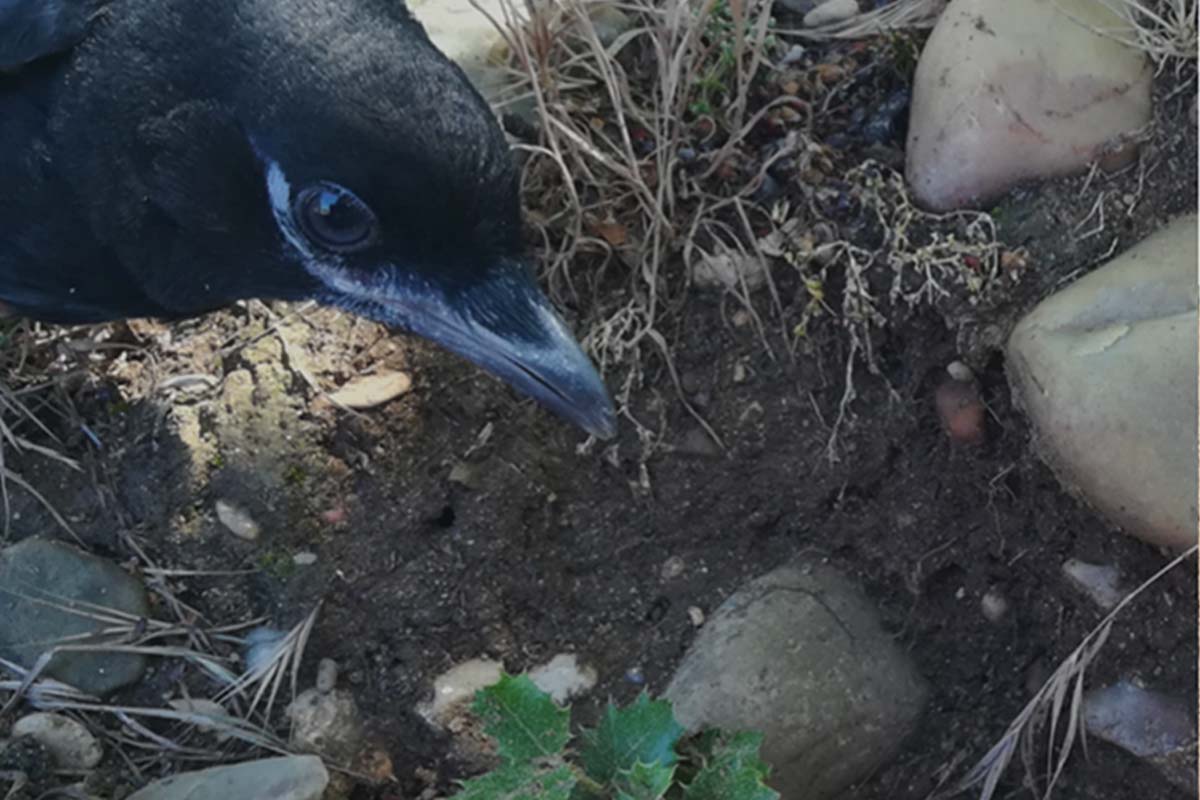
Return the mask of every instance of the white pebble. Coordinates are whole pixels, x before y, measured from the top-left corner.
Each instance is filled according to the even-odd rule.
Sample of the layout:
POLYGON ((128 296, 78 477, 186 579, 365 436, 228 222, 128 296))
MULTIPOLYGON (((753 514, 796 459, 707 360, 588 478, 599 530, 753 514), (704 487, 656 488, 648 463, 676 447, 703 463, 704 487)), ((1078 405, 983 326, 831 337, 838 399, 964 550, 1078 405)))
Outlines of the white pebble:
POLYGON ((317 673, 315 685, 318 692, 326 694, 332 691, 336 686, 338 674, 338 668, 337 664, 334 660, 327 658, 322 658, 318 664, 317 673))
POLYGON ((561 704, 590 690, 597 683, 597 672, 589 666, 579 664, 574 654, 558 654, 547 663, 529 671, 528 676, 538 688, 550 695, 556 702, 561 704))
POLYGON ((498 662, 485 659, 473 659, 453 667, 434 680, 432 702, 420 705, 417 712, 429 722, 439 728, 444 730, 458 713, 461 707, 469 703, 474 697, 477 691, 499 682, 502 674, 502 665, 498 662))
POLYGON ((807 49, 803 45, 797 44, 793 44, 789 49, 780 62, 785 65, 789 65, 798 63, 803 60, 807 49))
POLYGON ((975 377, 973 370, 968 365, 961 361, 957 360, 947 365, 946 371, 954 380, 966 383, 973 381, 975 377))
POLYGON ((1112 610, 1126 595, 1120 585, 1120 574, 1118 568, 1108 565, 1097 565, 1075 559, 1071 559, 1063 564, 1062 570, 1070 583, 1088 595, 1101 609, 1112 610))
POLYGON ((217 500, 215 506, 216 513, 220 522, 237 537, 249 541, 257 540, 261 531, 259 526, 247 512, 229 502, 222 500, 217 500))
POLYGON ((314 564, 318 561, 318 556, 312 552, 304 551, 306 552, 300 552, 293 555, 293 563, 297 566, 310 566, 314 564))
POLYGON ((690 606, 687 611, 690 620, 693 627, 698 628, 704 624, 705 620, 705 614, 698 606, 690 606))
POLYGON ((66 716, 48 713, 35 713, 23 717, 13 724, 10 735, 14 738, 27 736, 35 740, 49 751, 59 769, 73 771, 88 770, 98 766, 103 754, 102 746, 83 724, 66 716))
POLYGON ((804 16, 804 26, 809 27, 817 27, 842 21, 851 18, 859 13, 858 0, 826 0, 804 16))
POLYGON ((1005 596, 993 588, 985 593, 981 600, 981 610, 986 619, 992 622, 997 622, 1005 616, 1009 608, 1009 604, 1005 596))
POLYGON ((685 560, 678 556, 670 556, 662 565, 660 569, 660 574, 661 580, 665 582, 673 580, 683 574, 686 568, 685 560))
POLYGON ((402 372, 381 372, 376 374, 356 379, 347 384, 329 396, 334 403, 350 409, 362 410, 381 405, 408 392, 412 385, 410 376, 402 372))

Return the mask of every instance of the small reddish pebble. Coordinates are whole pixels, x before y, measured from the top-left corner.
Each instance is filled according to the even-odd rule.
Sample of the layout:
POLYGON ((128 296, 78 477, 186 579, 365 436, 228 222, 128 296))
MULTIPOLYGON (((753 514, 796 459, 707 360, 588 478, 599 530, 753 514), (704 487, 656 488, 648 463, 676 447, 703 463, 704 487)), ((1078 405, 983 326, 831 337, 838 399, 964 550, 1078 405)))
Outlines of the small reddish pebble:
POLYGON ((973 382, 966 382, 951 379, 940 385, 935 394, 935 405, 943 425, 951 439, 958 443, 974 445, 982 444, 985 438, 985 408, 976 386, 973 382))
POLYGON ((345 521, 347 514, 346 510, 344 506, 339 506, 321 512, 320 516, 323 522, 332 525, 336 525, 345 521))

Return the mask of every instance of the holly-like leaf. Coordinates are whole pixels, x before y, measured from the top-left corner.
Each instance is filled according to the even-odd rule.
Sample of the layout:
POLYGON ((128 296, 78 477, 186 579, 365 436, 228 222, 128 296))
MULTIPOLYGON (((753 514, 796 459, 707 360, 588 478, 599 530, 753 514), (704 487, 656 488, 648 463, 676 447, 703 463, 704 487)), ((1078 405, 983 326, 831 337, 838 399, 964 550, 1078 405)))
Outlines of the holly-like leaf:
POLYGON ((500 756, 508 765, 535 759, 558 756, 569 741, 569 712, 556 704, 527 677, 503 675, 499 682, 477 692, 472 709, 485 723, 485 732, 496 740, 500 756))
POLYGON ((637 764, 670 767, 677 761, 674 747, 684 731, 674 717, 670 703, 663 701, 652 701, 643 692, 632 705, 620 710, 610 703, 603 718, 594 730, 584 732, 580 761, 588 777, 602 785, 609 785, 621 770, 633 770, 637 764))
POLYGON ((618 771, 613 783, 616 800, 661 800, 669 788, 674 778, 675 767, 658 764, 650 765, 638 762, 632 769, 618 771))
POLYGON ((462 791, 454 795, 451 800, 569 800, 577 778, 569 766, 554 761, 539 765, 533 762, 509 763, 489 773, 465 782, 462 791))
POLYGON ((705 744, 711 748, 707 760, 684 790, 684 800, 778 800, 779 795, 764 784, 770 768, 757 756, 763 735, 756 733, 739 733, 708 740, 705 744))

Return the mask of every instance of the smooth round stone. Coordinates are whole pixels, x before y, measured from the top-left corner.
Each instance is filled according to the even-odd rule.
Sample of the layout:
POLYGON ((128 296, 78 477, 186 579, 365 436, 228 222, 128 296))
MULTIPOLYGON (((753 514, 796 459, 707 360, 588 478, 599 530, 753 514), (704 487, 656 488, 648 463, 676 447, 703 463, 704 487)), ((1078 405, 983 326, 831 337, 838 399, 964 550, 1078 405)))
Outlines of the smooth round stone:
MULTIPOLYGON (((150 610, 142 583, 113 563, 60 542, 33 537, 0 551, 0 655, 26 667, 32 667, 43 653, 60 641, 93 645, 123 639, 122 634, 102 635, 110 623, 92 617, 93 608, 112 609, 129 617, 131 627, 150 610)), ((145 657, 129 653, 94 651, 90 652, 62 650, 50 660, 46 674, 90 694, 102 695, 140 679, 145 666, 145 657)))
POLYGON ((1114 259, 1041 303, 1015 327, 1007 348, 1008 370, 1015 397, 1034 423, 1040 453, 1066 486, 1130 534, 1179 552, 1197 542, 1197 216, 1187 214, 1114 259))
POLYGON ((836 571, 818 563, 783 567, 748 584, 728 599, 702 627, 665 693, 681 723, 693 731, 708 726, 731 730, 755 730, 764 733, 762 756, 772 767, 771 785, 785 797, 818 800, 837 797, 851 784, 868 776, 896 754, 905 736, 913 729, 928 697, 928 686, 908 657, 881 627, 875 609, 857 586, 836 571))
POLYGON ((154 782, 131 795, 128 800, 249 800, 321 800, 330 777, 319 757, 310 755, 272 758, 221 766, 180 774, 154 782))
POLYGON ((906 161, 906 176, 919 203, 936 211, 986 204, 1022 181, 1080 172, 1150 120, 1152 67, 1142 53, 1094 30, 1124 30, 1124 21, 1103 3, 1092 0, 952 0, 938 21, 919 60, 914 82, 906 161))

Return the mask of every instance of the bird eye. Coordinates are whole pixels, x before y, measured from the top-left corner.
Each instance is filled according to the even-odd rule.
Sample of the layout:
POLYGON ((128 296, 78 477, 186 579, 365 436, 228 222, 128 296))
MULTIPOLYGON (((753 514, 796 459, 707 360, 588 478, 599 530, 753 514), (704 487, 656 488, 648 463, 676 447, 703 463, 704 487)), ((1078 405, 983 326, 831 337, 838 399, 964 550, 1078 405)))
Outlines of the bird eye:
POLYGON ((373 244, 377 228, 377 218, 367 205, 348 189, 331 183, 320 183, 303 189, 296 198, 294 205, 294 213, 305 235, 315 244, 330 251, 341 253, 355 252, 373 244))

